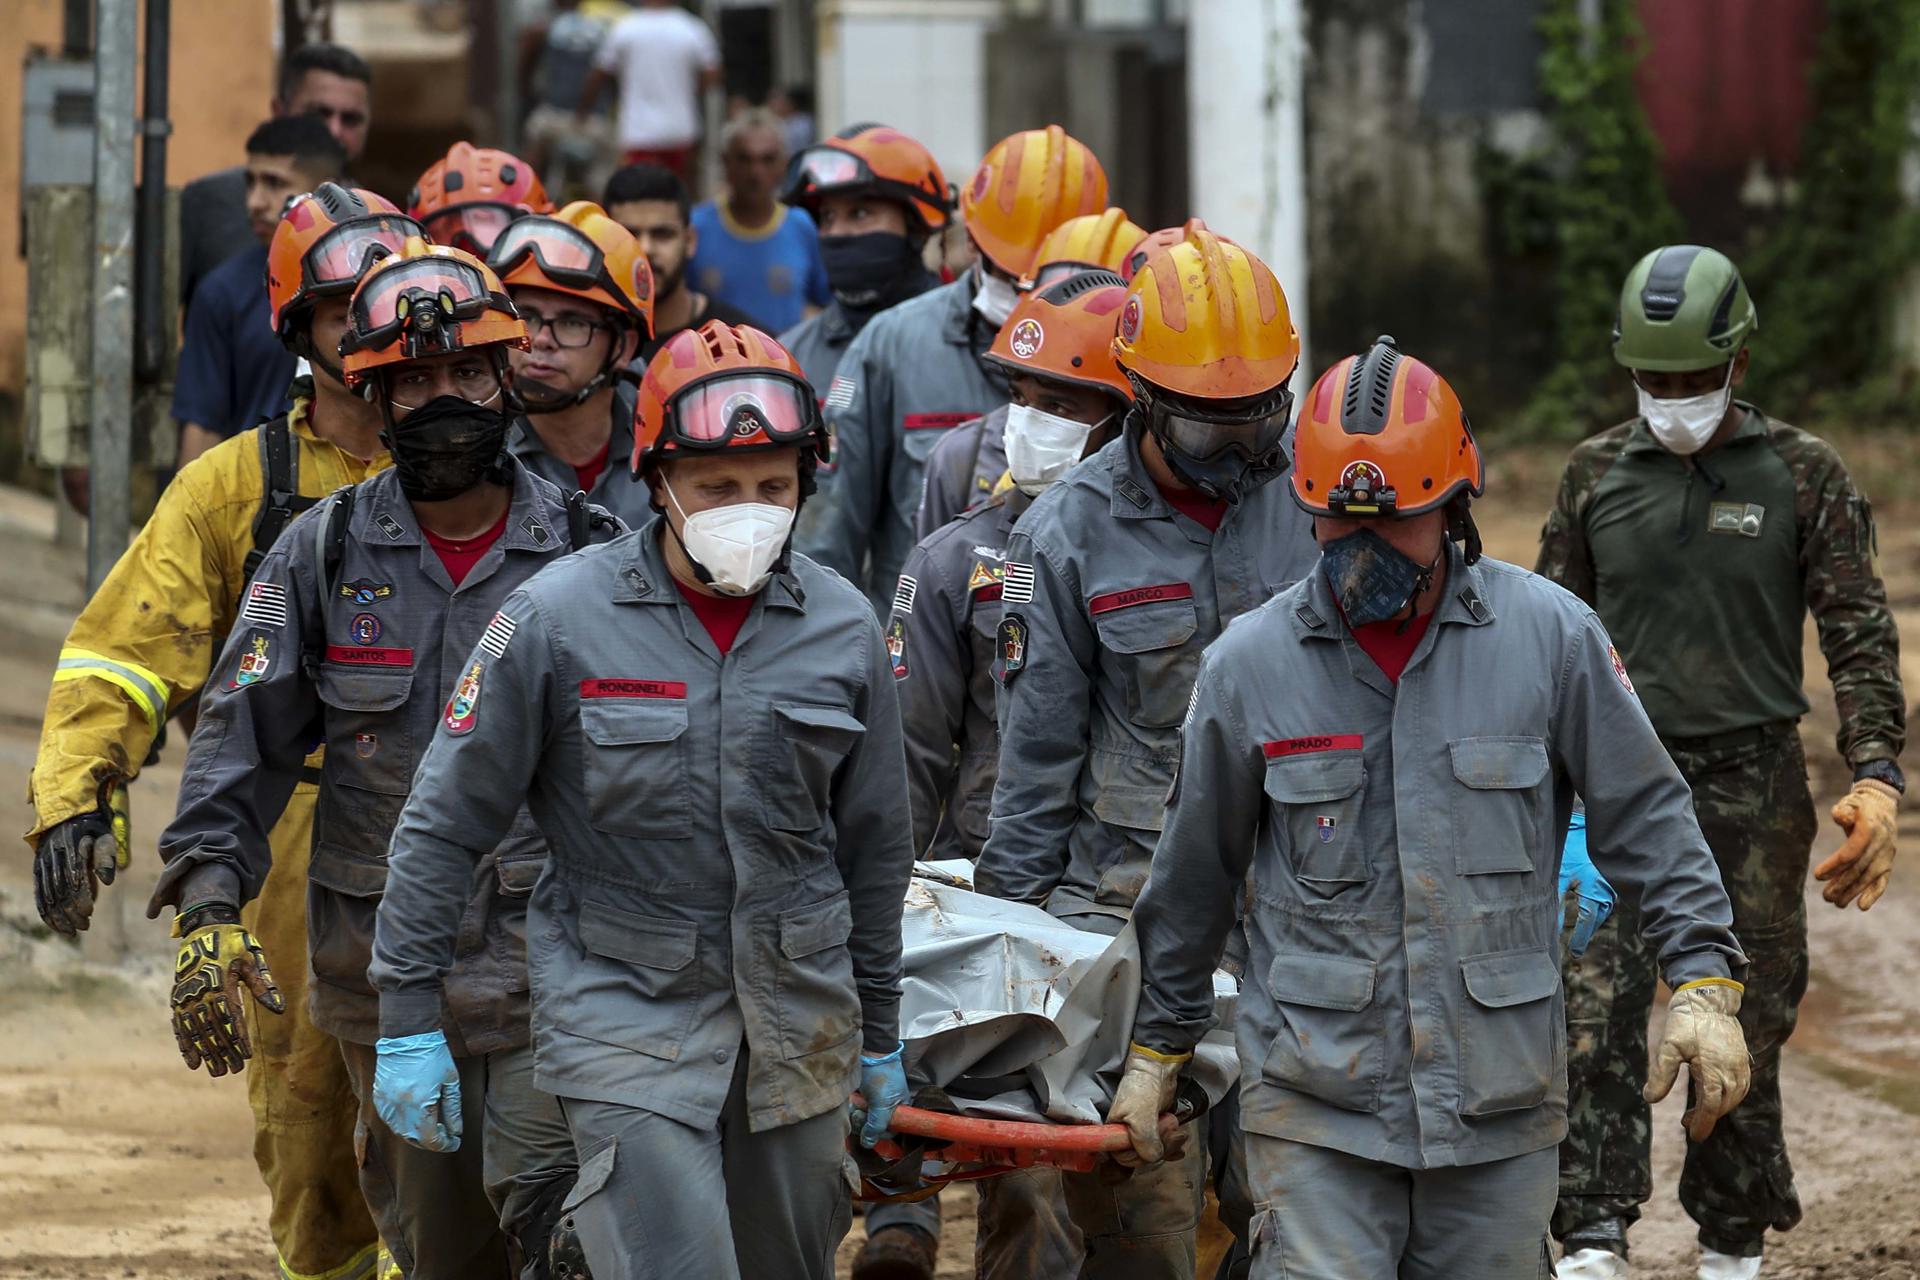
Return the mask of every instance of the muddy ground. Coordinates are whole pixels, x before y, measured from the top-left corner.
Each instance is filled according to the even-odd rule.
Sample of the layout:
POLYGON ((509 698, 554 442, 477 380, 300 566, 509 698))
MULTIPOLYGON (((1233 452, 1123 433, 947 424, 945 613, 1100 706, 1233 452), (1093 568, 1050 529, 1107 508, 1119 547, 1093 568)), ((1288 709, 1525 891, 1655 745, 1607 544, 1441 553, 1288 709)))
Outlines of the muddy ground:
MULTIPOLYGON (((131 876, 111 890, 93 929, 78 948, 48 937, 34 916, 25 846, 0 860, 0 1277, 248 1280, 273 1274, 263 1194, 251 1161, 249 1115, 242 1083, 186 1072, 166 1028, 165 988, 172 952, 162 923, 145 920, 142 906, 156 869, 152 847, 178 783, 178 745, 133 788, 137 856, 131 876)), ((1904 873, 1873 913, 1838 912, 1811 894, 1813 974, 1800 1031, 1786 1053, 1789 1131, 1806 1221, 1771 1245, 1768 1277, 1887 1280, 1920 1275, 1920 885, 1910 851, 1904 873)), ((48 678, 64 626, 79 602, 79 557, 51 546, 51 508, 14 491, 0 491, 0 834, 26 829, 25 794, 48 678)), ((1692 1276, 1692 1229, 1672 1197, 1681 1150, 1677 1097, 1660 1109, 1657 1132, 1658 1193, 1633 1238, 1639 1277, 1679 1280, 1692 1276)), ((1482 504, 1482 521, 1491 553, 1528 564, 1557 461, 1539 453, 1517 455, 1491 478, 1505 505, 1482 504)), ((1882 564, 1908 636, 1920 633, 1920 524, 1913 511, 1882 507, 1882 564)), ((1833 712, 1821 662, 1809 639, 1809 685, 1816 709, 1804 729, 1823 808, 1846 784, 1832 747, 1833 712)), ((971 1275, 972 1193, 951 1193, 943 1278, 971 1275)), ((1920 474, 1904 442, 1884 445, 1854 469, 1879 491, 1888 473, 1920 474)), ((1902 823, 1909 851, 1920 838, 1919 814, 1902 823)), ((1908 687, 1920 687, 1920 663, 1908 656, 1908 687)), ((1824 831, 1817 856, 1834 842, 1824 831)))

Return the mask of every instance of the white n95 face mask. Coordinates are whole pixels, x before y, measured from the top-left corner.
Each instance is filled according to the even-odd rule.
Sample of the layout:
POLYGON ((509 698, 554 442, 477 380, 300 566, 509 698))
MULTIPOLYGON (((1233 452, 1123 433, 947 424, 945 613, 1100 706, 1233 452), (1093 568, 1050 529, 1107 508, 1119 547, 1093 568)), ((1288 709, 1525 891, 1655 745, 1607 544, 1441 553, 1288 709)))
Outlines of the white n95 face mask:
POLYGON ((1715 391, 1692 397, 1664 399, 1654 397, 1636 383, 1639 411, 1656 440, 1670 452, 1680 456, 1690 456, 1702 449, 1713 436, 1724 419, 1731 402, 1731 384, 1732 362, 1729 362, 1722 387, 1715 391))
POLYGON ((1018 293, 1011 283, 990 272, 982 265, 977 264, 976 269, 980 282, 972 301, 973 308, 985 319, 996 328, 1004 324, 1018 301, 1018 293))
POLYGON ((1047 413, 1026 405, 1010 405, 1004 430, 1005 449, 1012 481, 1025 495, 1034 496, 1056 481, 1079 460, 1095 426, 1047 413))
POLYGON ((682 546, 697 569, 705 571, 709 585, 720 593, 735 596, 751 596, 765 585, 786 547, 796 512, 786 507, 760 503, 740 503, 710 509, 688 516, 667 484, 666 493, 683 517, 682 546))

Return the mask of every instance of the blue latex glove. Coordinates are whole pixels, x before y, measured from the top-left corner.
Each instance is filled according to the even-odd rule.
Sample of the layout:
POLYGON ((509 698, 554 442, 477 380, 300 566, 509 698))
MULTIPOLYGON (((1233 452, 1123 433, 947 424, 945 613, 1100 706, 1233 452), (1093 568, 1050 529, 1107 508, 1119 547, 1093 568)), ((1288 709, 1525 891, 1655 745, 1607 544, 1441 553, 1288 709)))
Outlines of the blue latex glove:
POLYGON ((1560 864, 1559 885, 1561 904, 1561 925, 1564 929, 1565 898, 1570 889, 1578 893, 1579 907, 1570 947, 1571 956, 1581 957, 1588 948, 1597 930, 1610 916, 1616 901, 1615 891, 1589 859, 1585 815, 1577 810, 1572 816, 1560 864))
POLYGON ((861 1071, 860 1090, 867 1102, 867 1116, 861 1131, 862 1146, 873 1148, 888 1129, 894 1109, 908 1101, 909 1093, 902 1058, 904 1043, 888 1054, 877 1058, 862 1055, 860 1059, 861 1071))
POLYGON ((390 1129, 415 1146, 434 1152, 454 1152, 460 1148, 463 1126, 458 1072, 443 1033, 438 1030, 410 1036, 377 1040, 377 1060, 373 1096, 376 1113, 390 1129))

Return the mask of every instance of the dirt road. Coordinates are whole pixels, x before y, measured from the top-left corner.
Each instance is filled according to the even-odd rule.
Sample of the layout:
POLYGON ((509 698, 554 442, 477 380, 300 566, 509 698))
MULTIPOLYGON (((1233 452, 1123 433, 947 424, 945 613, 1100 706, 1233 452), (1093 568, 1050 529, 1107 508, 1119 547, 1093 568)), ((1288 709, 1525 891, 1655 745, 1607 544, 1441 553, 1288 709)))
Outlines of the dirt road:
MULTIPOLYGON (((134 787, 135 868, 108 896, 95 926, 79 948, 47 937, 32 911, 29 864, 23 844, 0 858, 0 1184, 0 1279, 250 1280, 272 1274, 262 1193, 250 1157, 249 1121, 242 1083, 187 1073, 166 1028, 164 992, 172 952, 162 924, 145 920, 142 906, 156 870, 152 847, 178 784, 178 743, 134 787)), ((1766 1274, 1772 1280, 1903 1280, 1920 1277, 1920 930, 1920 873, 1910 866, 1873 913, 1837 912, 1811 894, 1813 977, 1799 1033, 1788 1049, 1789 1132, 1807 1221, 1774 1243, 1766 1274)), ((0 729, 0 833, 26 829, 25 783, 62 622, 78 604, 76 560, 47 546, 51 517, 37 501, 0 494, 0 729)), ((1638 1275, 1656 1280, 1691 1277, 1692 1230, 1672 1198, 1681 1149, 1676 1098, 1661 1109, 1657 1131, 1658 1193, 1634 1239, 1638 1275)), ((1491 553, 1530 564, 1550 460, 1525 456, 1494 476, 1496 493, 1522 494, 1504 516, 1489 505, 1483 523, 1491 553)), ((1908 636, 1920 636, 1920 523, 1883 511, 1882 563, 1908 636)), ((1821 660, 1809 643, 1809 685, 1816 707, 1804 730, 1823 805, 1838 797, 1845 781, 1832 747, 1833 714, 1821 660)), ((951 1193, 944 1277, 971 1275, 971 1192, 951 1193)), ((1920 824, 1910 820, 1904 834, 1912 861, 1920 824)), ((1920 687, 1920 664, 1908 659, 1909 688, 1920 687)))

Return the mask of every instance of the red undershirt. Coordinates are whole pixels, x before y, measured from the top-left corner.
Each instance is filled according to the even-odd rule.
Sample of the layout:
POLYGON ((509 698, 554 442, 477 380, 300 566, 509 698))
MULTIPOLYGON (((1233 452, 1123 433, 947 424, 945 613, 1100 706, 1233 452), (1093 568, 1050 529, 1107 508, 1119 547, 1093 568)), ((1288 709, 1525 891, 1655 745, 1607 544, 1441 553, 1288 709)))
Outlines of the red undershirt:
POLYGON ((582 491, 591 492, 596 481, 604 471, 608 461, 611 441, 608 440, 593 457, 583 464, 573 465, 578 485, 582 491))
POLYGON ((510 508, 491 529, 471 539, 455 540, 444 538, 423 527, 422 531, 429 545, 436 553, 457 588, 464 578, 505 531, 510 508))
POLYGON ((1156 482, 1156 487, 1165 501, 1179 511, 1203 526, 1210 532, 1217 532, 1229 505, 1223 501, 1209 500, 1196 490, 1186 489, 1171 489, 1156 482))
POLYGON ((1351 629, 1356 642, 1390 680, 1396 684, 1429 626, 1435 613, 1431 611, 1416 618, 1403 634, 1397 634, 1402 621, 1399 617, 1351 629))
POLYGON ((706 595, 674 579, 674 585, 705 628, 722 656, 727 655, 754 604, 755 596, 738 597, 706 595))

